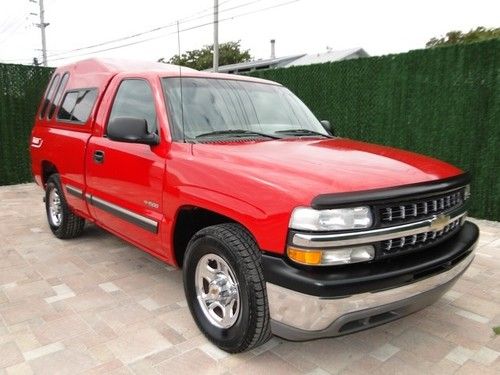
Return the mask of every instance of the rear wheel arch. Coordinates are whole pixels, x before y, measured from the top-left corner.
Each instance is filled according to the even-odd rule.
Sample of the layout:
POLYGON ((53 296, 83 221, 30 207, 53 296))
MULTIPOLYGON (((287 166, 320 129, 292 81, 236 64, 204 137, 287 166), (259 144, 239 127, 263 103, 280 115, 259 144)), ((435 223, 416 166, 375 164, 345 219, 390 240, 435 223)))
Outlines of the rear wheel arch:
POLYGON ((45 187, 47 182, 51 175, 55 174, 59 172, 55 164, 47 160, 43 160, 41 164, 41 170, 42 186, 45 187))
POLYGON ((81 235, 84 229, 85 224, 85 220, 73 212, 67 203, 58 173, 52 173, 47 179, 45 191, 45 201, 48 224, 51 230, 56 237, 62 239, 68 239, 77 237, 81 235))

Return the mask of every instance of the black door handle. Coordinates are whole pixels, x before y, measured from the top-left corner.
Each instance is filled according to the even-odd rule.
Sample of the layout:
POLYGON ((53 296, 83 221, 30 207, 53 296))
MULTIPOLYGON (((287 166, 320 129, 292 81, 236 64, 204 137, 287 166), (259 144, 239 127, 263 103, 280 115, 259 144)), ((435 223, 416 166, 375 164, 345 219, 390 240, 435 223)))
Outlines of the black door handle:
POLYGON ((100 150, 96 150, 94 153, 93 158, 96 163, 103 163, 105 154, 104 153, 104 152, 100 150))

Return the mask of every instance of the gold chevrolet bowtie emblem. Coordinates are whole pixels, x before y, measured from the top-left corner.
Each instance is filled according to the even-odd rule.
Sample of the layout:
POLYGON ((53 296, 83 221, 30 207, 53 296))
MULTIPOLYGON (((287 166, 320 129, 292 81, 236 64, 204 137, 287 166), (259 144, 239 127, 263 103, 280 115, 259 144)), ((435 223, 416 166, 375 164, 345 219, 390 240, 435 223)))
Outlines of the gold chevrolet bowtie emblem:
POLYGON ((449 215, 440 214, 436 216, 431 220, 430 230, 436 232, 442 230, 447 225, 448 225, 451 219, 449 215))

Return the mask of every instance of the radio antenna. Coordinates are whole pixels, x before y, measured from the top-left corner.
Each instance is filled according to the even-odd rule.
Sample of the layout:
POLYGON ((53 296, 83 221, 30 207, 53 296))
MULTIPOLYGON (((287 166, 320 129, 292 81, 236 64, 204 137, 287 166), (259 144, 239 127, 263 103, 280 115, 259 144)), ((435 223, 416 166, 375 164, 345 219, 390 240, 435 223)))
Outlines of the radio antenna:
POLYGON ((185 132, 184 119, 184 114, 183 97, 182 76, 182 68, 180 64, 181 51, 180 38, 179 22, 177 19, 177 32, 178 46, 179 68, 179 75, 180 93, 181 115, 181 116, 182 138, 184 143, 186 142, 185 132))

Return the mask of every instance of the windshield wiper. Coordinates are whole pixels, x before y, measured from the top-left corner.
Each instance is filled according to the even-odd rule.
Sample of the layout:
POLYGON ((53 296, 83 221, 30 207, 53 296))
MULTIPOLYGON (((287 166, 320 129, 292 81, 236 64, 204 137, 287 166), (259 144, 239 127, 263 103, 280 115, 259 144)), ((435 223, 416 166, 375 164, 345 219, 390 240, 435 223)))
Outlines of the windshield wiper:
POLYGON ((259 136, 275 139, 280 139, 281 137, 276 136, 264 133, 253 131, 241 129, 232 129, 228 130, 219 130, 201 134, 196 136, 195 139, 206 137, 217 136, 222 136, 226 135, 234 137, 259 136))
POLYGON ((296 135, 300 136, 307 135, 315 136, 315 135, 329 138, 333 138, 332 136, 322 133, 307 129, 298 129, 296 128, 294 129, 281 130, 274 132, 277 133, 288 134, 292 135, 296 135))

